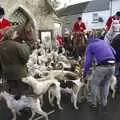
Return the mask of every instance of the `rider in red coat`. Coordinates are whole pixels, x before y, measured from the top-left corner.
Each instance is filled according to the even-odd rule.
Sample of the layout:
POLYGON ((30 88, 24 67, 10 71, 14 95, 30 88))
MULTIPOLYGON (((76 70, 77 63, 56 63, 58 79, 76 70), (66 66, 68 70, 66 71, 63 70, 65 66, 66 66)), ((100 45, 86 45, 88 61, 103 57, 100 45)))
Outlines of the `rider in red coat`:
POLYGON ((73 32, 73 54, 75 59, 78 59, 79 56, 83 56, 84 52, 85 41, 84 32, 86 30, 86 26, 84 22, 83 22, 81 17, 78 17, 78 19, 76 23, 74 24, 72 32, 73 32))
POLYGON ((77 32, 84 33, 85 29, 86 31, 86 26, 84 22, 83 22, 81 17, 78 17, 78 21, 74 24, 73 28, 73 32, 77 32))
POLYGON ((104 28, 106 32, 109 30, 112 24, 112 21, 116 19, 119 20, 120 20, 120 12, 117 12, 116 15, 112 16, 109 17, 106 23, 105 28, 104 28))
POLYGON ((3 8, 1 6, 0 9, 0 41, 2 41, 4 36, 4 30, 10 27, 11 26, 11 22, 6 18, 4 17, 5 13, 3 8))

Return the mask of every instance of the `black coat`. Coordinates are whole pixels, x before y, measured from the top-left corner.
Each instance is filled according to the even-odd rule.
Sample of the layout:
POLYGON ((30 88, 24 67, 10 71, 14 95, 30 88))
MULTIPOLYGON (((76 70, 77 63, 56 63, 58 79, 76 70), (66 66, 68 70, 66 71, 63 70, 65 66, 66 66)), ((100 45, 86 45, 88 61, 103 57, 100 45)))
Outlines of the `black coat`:
POLYGON ((26 63, 28 61, 29 55, 30 54, 29 47, 27 45, 23 44, 10 40, 7 40, 0 43, 0 62, 2 74, 2 78, 3 77, 7 80, 16 80, 21 79, 21 78, 26 76, 27 72, 26 63))
POLYGON ((111 44, 114 49, 115 49, 116 53, 115 57, 117 62, 120 62, 120 34, 116 36, 113 40, 111 44))

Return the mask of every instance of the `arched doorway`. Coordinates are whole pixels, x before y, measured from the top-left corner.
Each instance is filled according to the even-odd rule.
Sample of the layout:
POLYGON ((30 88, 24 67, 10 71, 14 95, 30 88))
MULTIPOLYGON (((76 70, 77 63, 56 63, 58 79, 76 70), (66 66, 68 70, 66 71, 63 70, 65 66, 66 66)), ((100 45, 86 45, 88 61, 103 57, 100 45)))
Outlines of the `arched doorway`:
POLYGON ((27 13, 25 9, 19 6, 20 7, 18 7, 12 11, 12 12, 9 16, 10 21, 12 22, 15 29, 20 29, 22 32, 21 38, 26 41, 29 45, 31 47, 33 46, 36 39, 36 33, 35 24, 31 16, 27 13))

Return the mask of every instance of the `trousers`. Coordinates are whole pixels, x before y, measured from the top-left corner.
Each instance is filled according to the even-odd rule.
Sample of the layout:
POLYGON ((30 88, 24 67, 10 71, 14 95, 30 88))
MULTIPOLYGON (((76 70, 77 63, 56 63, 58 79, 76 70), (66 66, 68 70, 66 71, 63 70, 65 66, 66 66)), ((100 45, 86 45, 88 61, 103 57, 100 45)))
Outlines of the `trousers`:
POLYGON ((104 107, 105 106, 107 105, 107 99, 109 92, 109 82, 111 78, 115 71, 115 66, 113 65, 109 65, 111 66, 97 66, 95 69, 95 70, 92 81, 91 82, 91 100, 92 104, 97 105, 98 99, 97 99, 100 92, 100 101, 104 107))

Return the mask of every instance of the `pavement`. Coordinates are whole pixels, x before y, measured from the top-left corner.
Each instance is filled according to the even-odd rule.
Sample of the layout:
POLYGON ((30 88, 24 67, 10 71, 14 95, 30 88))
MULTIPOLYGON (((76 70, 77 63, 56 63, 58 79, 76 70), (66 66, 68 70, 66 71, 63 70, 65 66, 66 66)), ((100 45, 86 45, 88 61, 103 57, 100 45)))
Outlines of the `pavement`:
MULTIPOLYGON (((109 96, 108 103, 108 113, 104 114, 102 110, 101 111, 101 107, 99 107, 97 111, 91 111, 86 101, 83 101, 83 102, 79 104, 79 110, 75 110, 73 107, 73 106, 70 102, 70 97, 68 96, 64 96, 63 95, 62 100, 61 102, 64 109, 65 110, 61 110, 61 111, 56 108, 51 108, 49 104, 45 104, 49 101, 45 98, 44 102, 45 100, 44 110, 46 111, 50 111, 54 109, 56 110, 55 113, 54 113, 49 116, 49 120, 120 120, 120 93, 116 95, 115 99, 113 99, 110 97, 109 96)), ((0 103, 0 120, 11 120, 12 117, 10 112, 6 106, 5 107, 5 102, 2 100, 0 103)), ((21 115, 17 117, 17 120, 28 120, 28 119, 31 114, 32 113, 28 110, 23 110, 21 115)), ((43 120, 45 119, 41 119, 39 120, 43 120)))

